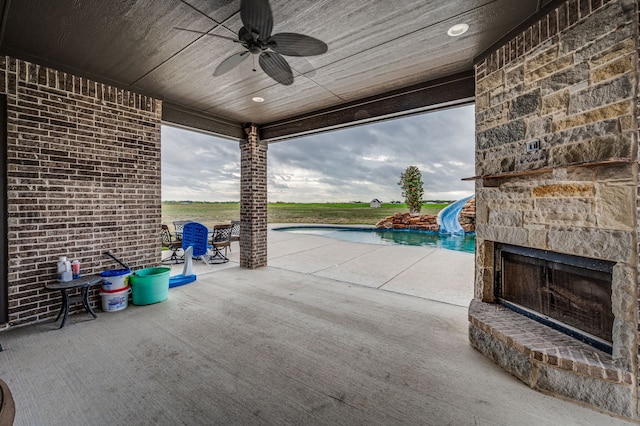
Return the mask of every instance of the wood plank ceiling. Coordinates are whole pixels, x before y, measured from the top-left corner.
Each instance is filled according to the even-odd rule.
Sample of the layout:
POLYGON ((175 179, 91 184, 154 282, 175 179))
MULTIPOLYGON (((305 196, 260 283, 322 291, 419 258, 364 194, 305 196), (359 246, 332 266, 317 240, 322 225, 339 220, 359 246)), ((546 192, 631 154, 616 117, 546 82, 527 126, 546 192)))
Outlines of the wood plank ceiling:
MULTIPOLYGON (((290 87, 277 84, 249 59, 227 74, 217 77, 212 75, 219 63, 230 55, 244 49, 237 42, 175 29, 179 27, 236 38, 241 25, 239 0, 144 0, 94 1, 60 0, 3 0, 0 4, 4 11, 0 39, 0 53, 6 54, 162 98, 165 102, 166 120, 181 125, 192 126, 233 138, 241 137, 241 123, 253 122, 269 129, 301 117, 312 117, 319 112, 336 112, 368 99, 383 99, 387 93, 397 94, 429 86, 430 82, 461 75, 468 79, 474 58, 547 4, 549 0, 270 0, 274 23, 273 33, 286 32, 302 33, 324 41, 329 46, 326 54, 310 57, 286 57, 294 72, 295 81, 290 87), (447 30, 457 23, 468 23, 470 31, 459 37, 448 37, 447 30), (264 98, 261 104, 251 100, 255 97, 264 98)), ((405 112, 402 105, 392 105, 374 113, 375 117, 405 112)), ((272 134, 273 139, 287 137, 300 132, 286 126, 272 134)), ((454 102, 458 98, 468 101, 468 92, 448 95, 454 102)), ((330 127, 330 121, 308 128, 330 127)), ((360 117, 373 117, 359 107, 360 117)), ((355 115, 337 124, 359 120, 355 115)))

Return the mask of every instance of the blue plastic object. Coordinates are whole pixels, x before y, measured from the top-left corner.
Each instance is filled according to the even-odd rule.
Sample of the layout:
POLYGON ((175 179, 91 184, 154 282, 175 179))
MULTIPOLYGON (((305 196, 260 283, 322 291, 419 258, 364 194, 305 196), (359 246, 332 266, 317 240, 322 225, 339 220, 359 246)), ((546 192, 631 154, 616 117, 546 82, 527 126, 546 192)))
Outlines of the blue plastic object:
POLYGON ((208 242, 208 230, 206 226, 196 222, 190 222, 185 225, 183 229, 183 236, 182 245, 184 252, 184 256, 185 260, 184 265, 183 274, 176 275, 169 278, 169 289, 193 282, 197 279, 192 270, 192 260, 193 256, 199 257, 206 255, 209 247, 208 242))
POLYGON ((180 286, 186 284, 190 283, 196 280, 196 276, 195 274, 184 276, 186 275, 180 274, 179 275, 171 276, 169 280, 169 288, 172 288, 180 286))
POLYGON ((192 256, 197 258, 207 254, 208 248, 208 228, 201 223, 191 222, 184 225, 182 236, 182 247, 185 251, 189 246, 193 246, 193 251, 192 256))
POLYGON ((438 216, 440 227, 439 233, 444 234, 464 234, 464 231, 458 220, 458 215, 466 203, 468 201, 474 197, 474 194, 453 203, 441 210, 438 216))
POLYGON ((107 270, 101 273, 100 276, 103 277, 115 277, 130 274, 130 269, 117 269, 113 270, 107 270))

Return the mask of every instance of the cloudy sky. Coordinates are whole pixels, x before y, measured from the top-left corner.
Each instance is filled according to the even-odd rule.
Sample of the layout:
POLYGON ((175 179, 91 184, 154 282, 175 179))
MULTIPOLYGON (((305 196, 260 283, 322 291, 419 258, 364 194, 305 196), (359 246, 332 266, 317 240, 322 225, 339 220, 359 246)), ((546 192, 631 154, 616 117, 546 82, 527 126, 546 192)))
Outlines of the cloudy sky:
MULTIPOLYGON (((474 106, 462 107, 309 136, 270 144, 268 150, 268 197, 270 202, 328 202, 369 201, 375 197, 384 202, 402 199, 399 181, 400 173, 412 164, 418 166, 422 173, 426 199, 457 200, 473 193, 475 184, 460 179, 474 175, 474 106)), ((162 200, 220 201, 239 201, 240 153, 238 142, 168 126, 162 126, 162 200)))

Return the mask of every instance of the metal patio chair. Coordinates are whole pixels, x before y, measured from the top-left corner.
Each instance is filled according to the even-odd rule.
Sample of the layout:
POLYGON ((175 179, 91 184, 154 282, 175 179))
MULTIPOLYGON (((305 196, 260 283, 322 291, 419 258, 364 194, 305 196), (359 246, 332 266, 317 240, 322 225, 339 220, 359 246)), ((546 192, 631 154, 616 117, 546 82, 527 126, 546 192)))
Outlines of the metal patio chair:
POLYGON ((162 264, 169 263, 182 263, 184 260, 184 256, 180 256, 176 253, 183 247, 181 241, 175 239, 171 233, 167 225, 162 224, 161 229, 162 247, 172 251, 171 255, 169 257, 162 259, 162 264))
POLYGON ((180 240, 182 239, 182 234, 184 226, 188 223, 189 223, 193 222, 189 220, 181 220, 179 221, 175 221, 173 222, 174 228, 175 239, 180 240))
POLYGON ((229 261, 227 257, 227 250, 230 246, 232 233, 232 224, 225 224, 221 225, 216 225, 213 229, 213 233, 211 243, 211 248, 212 254, 207 258, 208 263, 225 263, 229 261), (222 253, 221 249, 224 249, 224 254, 222 253))
MULTIPOLYGON (((235 241, 239 241, 240 237, 240 226, 241 222, 239 221, 233 220, 235 221, 231 221, 232 227, 231 233, 231 237, 230 241, 233 242, 235 241)), ((231 252, 231 245, 229 245, 229 249, 231 252)))

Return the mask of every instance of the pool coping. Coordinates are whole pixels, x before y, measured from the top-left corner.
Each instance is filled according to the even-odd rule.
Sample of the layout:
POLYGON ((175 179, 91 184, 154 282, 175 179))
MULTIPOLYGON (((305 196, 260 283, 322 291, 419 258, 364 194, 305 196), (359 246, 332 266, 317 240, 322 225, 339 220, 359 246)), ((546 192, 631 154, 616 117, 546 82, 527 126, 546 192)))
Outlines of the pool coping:
POLYGON ((471 254, 475 253, 475 232, 459 234, 441 233, 427 230, 409 229, 383 229, 370 225, 307 224, 275 224, 269 227, 269 231, 275 231, 284 232, 296 230, 301 230, 297 234, 313 235, 334 240, 343 241, 361 244, 410 246, 419 247, 426 247, 447 250, 471 254), (399 243, 395 241, 389 242, 353 241, 348 239, 342 238, 327 234, 315 234, 310 232, 305 234, 304 229, 310 230, 345 231, 357 231, 366 232, 371 234, 376 233, 380 239, 385 239, 383 234, 393 233, 397 234, 408 233, 428 235, 442 240, 442 237, 455 238, 465 238, 474 237, 473 249, 461 249, 445 244, 439 245, 423 244, 399 243))
POLYGON ((316 225, 312 224, 300 224, 302 225, 288 224, 284 225, 280 224, 276 224, 269 229, 276 231, 282 231, 296 228, 297 229, 328 229, 345 230, 362 231, 385 232, 396 232, 400 233, 404 232, 415 233, 424 233, 437 235, 444 234, 442 235, 465 236, 475 236, 475 232, 466 232, 462 234, 441 233, 433 231, 417 229, 409 229, 405 228, 401 229, 393 228, 378 228, 373 225, 340 225, 320 224, 316 225))

